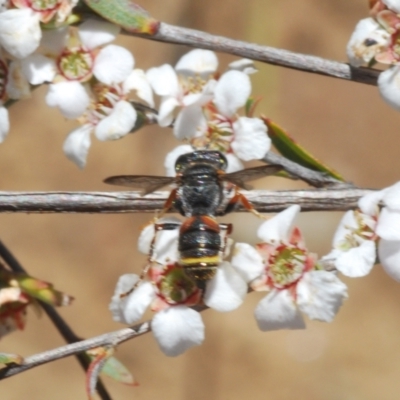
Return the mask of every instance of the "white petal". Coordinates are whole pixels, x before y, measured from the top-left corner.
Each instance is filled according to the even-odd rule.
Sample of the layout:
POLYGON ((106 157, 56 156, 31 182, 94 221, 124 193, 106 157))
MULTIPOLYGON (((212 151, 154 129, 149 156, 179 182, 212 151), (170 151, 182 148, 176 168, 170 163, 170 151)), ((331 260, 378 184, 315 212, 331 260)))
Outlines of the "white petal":
POLYGON ((79 35, 82 42, 88 49, 93 49, 100 46, 108 43, 114 40, 117 36, 120 30, 120 29, 117 25, 102 21, 94 20, 88 20, 79 25, 79 35))
POLYGON ((0 107, 0 143, 2 143, 7 135, 9 131, 10 126, 9 121, 9 117, 8 110, 4 107, 0 107))
POLYGON ((150 251, 152 240, 153 242, 154 235, 155 233, 154 224, 147 224, 141 231, 138 240, 137 244, 138 246, 138 250, 143 254, 144 254, 148 255, 150 251))
POLYGON ((238 60, 237 60, 229 64, 229 69, 241 71, 247 74, 252 74, 258 71, 254 64, 254 61, 249 59, 243 58, 238 60))
POLYGON ((203 114, 203 111, 201 107, 196 105, 193 105, 182 109, 179 113, 174 124, 174 133, 175 137, 179 140, 190 139, 196 136, 197 132, 205 131, 207 124, 207 122, 203 114))
POLYGON ((150 85, 143 70, 135 69, 130 74, 127 78, 123 83, 123 92, 128 93, 132 90, 136 90, 137 96, 143 100, 152 107, 154 107, 153 93, 150 85))
POLYGON ((127 323, 124 318, 123 314, 123 310, 127 297, 121 297, 121 295, 126 293, 132 289, 134 285, 138 280, 139 276, 135 274, 127 274, 120 276, 113 295, 109 305, 109 309, 113 315, 113 319, 118 322, 127 323))
POLYGON ((58 107, 64 116, 69 119, 75 119, 82 115, 86 110, 90 103, 90 99, 84 87, 78 81, 65 81, 49 85, 49 90, 46 96, 46 102, 49 107, 58 107))
POLYGON ((32 85, 37 85, 41 84, 45 82, 51 82, 54 78, 56 74, 56 65, 54 60, 44 56, 40 54, 33 54, 22 60, 22 69, 24 74, 28 80, 32 85))
POLYGON ((261 275, 263 271, 264 267, 264 263, 262 258, 255 248, 250 245, 246 243, 236 243, 234 248, 232 260, 232 265, 239 273, 245 280, 246 282, 250 282, 261 275))
POLYGON ((239 307, 242 303, 247 291, 247 285, 240 275, 234 270, 229 262, 222 262, 218 267, 216 275, 211 280, 207 282, 206 290, 204 296, 204 303, 208 306, 218 311, 223 312, 231 311, 239 307))
POLYGON ((352 248, 347 251, 341 253, 334 263, 336 268, 342 273, 346 276, 353 277, 359 277, 366 276, 372 269, 375 263, 376 257, 376 245, 374 241, 366 240, 357 247, 352 248))
POLYGON ((385 194, 385 190, 383 190, 379 191, 373 192, 364 196, 359 199, 358 204, 362 212, 371 216, 375 216, 377 214, 379 201, 380 202, 385 194))
POLYGON ((364 64, 368 64, 376 55, 388 47, 390 36, 373 18, 367 18, 359 21, 347 45, 347 55, 352 66, 358 67, 364 64))
POLYGON ((83 168, 86 163, 87 154, 91 144, 90 136, 92 129, 92 125, 86 124, 76 129, 69 134, 66 139, 63 145, 63 150, 67 157, 69 159, 77 165, 78 167, 83 168))
POLYGON ((163 310, 157 313, 153 319, 151 325, 153 333, 162 351, 169 356, 176 356, 181 354, 191 347, 199 345, 204 341, 204 324, 199 313, 185 306, 175 306, 163 310))
POLYGON ((169 96, 178 97, 180 92, 180 88, 177 75, 172 66, 168 64, 164 64, 163 66, 157 67, 152 68, 147 71, 146 76, 156 94, 160 96, 169 96))
POLYGON ((160 230, 157 233, 155 238, 155 233, 154 224, 148 225, 142 230, 138 240, 138 248, 141 253, 146 254, 150 254, 151 244, 154 238, 154 245, 152 259, 163 265, 167 264, 171 262, 176 262, 178 259, 178 240, 181 221, 179 219, 170 217, 171 218, 163 218, 157 221, 158 224, 168 223, 172 223, 177 225, 176 229, 160 230))
POLYGON ((228 162, 228 167, 227 165, 226 173, 231 173, 239 171, 245 168, 244 167, 244 166, 236 155, 229 153, 230 154, 225 154, 225 156, 228 162))
POLYGON ((398 182, 393 185, 389 187, 378 192, 378 193, 382 194, 381 200, 385 206, 386 205, 389 208, 396 211, 400 211, 400 182, 398 182))
POLYGON ((165 127, 171 125, 172 121, 173 121, 174 117, 173 113, 175 109, 179 104, 178 100, 176 98, 172 97, 164 97, 161 101, 157 120, 159 125, 162 127, 165 127))
POLYGON ((166 175, 172 177, 176 176, 175 165, 176 161, 178 157, 184 154, 189 153, 194 151, 193 147, 190 145, 180 145, 175 148, 170 152, 167 155, 164 164, 165 169, 166 167, 166 175))
POLYGON ((332 245, 336 248, 340 248, 343 242, 348 240, 347 238, 350 233, 352 229, 357 229, 357 222, 355 218, 353 210, 348 210, 343 216, 338 226, 334 235, 332 245))
POLYGON ((391 210, 384 206, 381 211, 376 229, 376 234, 381 238, 388 240, 393 240, 395 241, 400 240, 400 211, 395 211, 391 210))
POLYGON ((391 10, 397 13, 400 13, 400 1, 398 0, 382 0, 383 3, 391 10))
POLYGON ((267 134, 267 128, 261 119, 256 118, 240 117, 233 125, 234 135, 234 139, 231 146, 236 155, 241 159, 245 161, 248 161, 256 159, 261 159, 269 151, 271 144, 271 140, 267 134))
MULTIPOLYGON (((149 254, 151 245, 155 234, 154 223, 152 223, 147 225, 142 229, 138 239, 138 249, 141 253, 145 254, 149 254)), ((181 222, 178 218, 172 217, 166 217, 157 220, 157 223, 170 223, 181 224, 181 222)))
POLYGON ((21 300, 22 289, 15 287, 3 287, 0 291, 0 306, 7 303, 14 302, 21 300))
POLYGON ((378 246, 378 254, 380 262, 382 266, 386 273, 396 281, 400 282, 400 241, 389 241, 381 239, 378 246))
POLYGON ((39 18, 39 14, 35 13, 29 8, 25 8, 21 9, 10 9, 0 14, 0 44, 13 56, 20 59, 27 56, 38 48, 41 37, 41 32, 39 18))
POLYGON ((242 72, 231 70, 222 75, 217 84, 215 90, 215 97, 214 102, 221 114, 227 117, 231 117, 236 111, 240 107, 244 106, 251 92, 251 83, 248 75, 242 72))
POLYGON ((6 85, 6 92, 9 98, 14 99, 22 99, 30 97, 31 91, 29 83, 24 74, 22 70, 21 61, 19 60, 13 60, 9 65, 8 75, 8 79, 6 85))
POLYGON ((300 206, 296 205, 293 205, 261 224, 257 232, 258 237, 262 240, 267 243, 273 244, 282 241, 286 241, 289 239, 289 235, 293 225, 294 220, 300 211, 300 206))
POLYGON ((175 66, 175 70, 181 73, 189 75, 198 74, 204 76, 214 73, 218 67, 218 61, 217 57, 213 51, 207 50, 198 49, 194 49, 183 55, 175 66))
POLYGON ((288 290, 273 290, 259 302, 255 310, 255 316, 259 329, 263 331, 286 329, 305 329, 305 323, 293 300, 293 299, 288 290))
POLYGON ((142 317, 144 313, 156 296, 154 285, 150 282, 142 282, 133 292, 128 295, 124 301, 122 308, 122 312, 125 323, 130 324, 137 322, 142 317))
POLYGON ((114 140, 119 139, 129 133, 132 129, 135 123, 137 116, 136 110, 132 106, 129 102, 125 101, 120 101, 116 103, 111 113, 106 117, 101 120, 97 125, 95 129, 95 134, 98 139, 103 141, 108 140, 114 140))
POLYGON ((344 299, 348 297, 347 292, 347 286, 336 277, 333 273, 326 271, 312 271, 305 274, 297 286, 297 303, 301 311, 305 313, 309 318, 326 322, 331 322, 337 313, 342 304, 344 299))
POLYGON ((134 64, 134 59, 131 53, 123 47, 115 45, 108 45, 99 52, 96 57, 93 69, 93 73, 100 82, 110 85, 123 82, 132 72, 134 64))
POLYGON ((378 80, 378 85, 380 93, 385 102, 395 109, 400 111, 400 66, 393 66, 388 69, 380 73, 378 80))

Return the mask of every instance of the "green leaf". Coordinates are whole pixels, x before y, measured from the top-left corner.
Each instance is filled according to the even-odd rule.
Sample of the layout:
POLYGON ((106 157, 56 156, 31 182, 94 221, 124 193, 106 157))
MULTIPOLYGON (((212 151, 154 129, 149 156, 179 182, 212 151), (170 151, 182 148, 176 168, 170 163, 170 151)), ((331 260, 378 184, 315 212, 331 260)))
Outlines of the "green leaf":
POLYGON ((16 278, 20 288, 26 293, 31 296, 48 304, 55 306, 63 306, 71 304, 73 298, 66 294, 55 289, 52 284, 26 275, 25 276, 21 276, 16 278))
POLYGON ((127 31, 135 33, 142 33, 152 35, 156 34, 160 23, 149 15, 148 12, 130 0, 84 0, 85 4, 95 12, 105 19, 121 27, 127 31))
POLYGON ((35 298, 53 306, 63 306, 71 304, 73 297, 66 294, 55 289, 52 284, 30 276, 24 273, 16 273, 5 270, 0 270, 0 287, 19 287, 22 291, 24 293, 33 298, 35 298))
POLYGON ((109 357, 103 366, 101 372, 102 375, 105 375, 120 383, 128 385, 136 386, 139 384, 135 380, 133 376, 129 371, 118 359, 114 357, 109 357))
POLYGON ((102 374, 112 378, 118 382, 134 386, 138 385, 130 373, 123 364, 113 357, 114 349, 113 347, 97 347, 89 350, 85 353, 91 358, 91 362, 86 374, 86 389, 89 399, 93 399, 99 374, 102 374))
POLYGON ((4 353, 0 353, 0 364, 11 364, 11 363, 20 365, 21 364, 23 363, 23 357, 19 355, 15 354, 4 353))
POLYGON ((253 117, 255 110, 255 109, 260 102, 261 100, 261 98, 253 99, 255 98, 249 97, 246 102, 245 107, 245 113, 246 117, 253 117))
POLYGON ((264 117, 261 117, 268 128, 268 134, 271 139, 274 146, 278 152, 288 159, 312 170, 322 172, 340 181, 345 181, 341 175, 321 162, 313 156, 290 137, 289 134, 269 119, 264 117))

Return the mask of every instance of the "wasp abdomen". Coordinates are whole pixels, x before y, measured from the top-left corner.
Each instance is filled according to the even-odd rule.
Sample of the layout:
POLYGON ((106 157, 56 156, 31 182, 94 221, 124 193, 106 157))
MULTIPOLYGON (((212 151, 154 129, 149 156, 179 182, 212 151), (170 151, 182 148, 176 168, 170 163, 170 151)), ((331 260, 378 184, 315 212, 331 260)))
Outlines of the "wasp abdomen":
POLYGON ((194 216, 187 219, 182 225, 180 230, 179 241, 180 263, 185 269, 188 275, 197 281, 202 281, 210 279, 215 275, 217 266, 221 262, 220 255, 221 245, 220 228, 218 223, 214 218, 207 216, 194 216))

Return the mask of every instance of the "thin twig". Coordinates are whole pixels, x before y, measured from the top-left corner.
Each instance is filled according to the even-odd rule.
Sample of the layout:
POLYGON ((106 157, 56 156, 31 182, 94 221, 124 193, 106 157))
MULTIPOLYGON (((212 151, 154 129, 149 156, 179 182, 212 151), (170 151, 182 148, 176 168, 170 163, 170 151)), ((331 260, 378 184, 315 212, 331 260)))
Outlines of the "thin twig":
POLYGON ((109 346, 113 347, 123 342, 146 333, 150 331, 150 321, 145 322, 132 327, 105 334, 78 342, 66 345, 25 358, 23 364, 19 365, 13 365, 0 369, 0 380, 7 378, 35 367, 53 361, 86 351, 93 348, 104 346, 109 346))
MULTIPOLYGON (((52 306, 41 301, 39 303, 44 310, 66 342, 70 344, 81 341, 82 339, 78 337, 52 306)), ((10 268, 14 272, 27 274, 26 271, 19 262, 1 240, 0 242, 0 256, 10 268)), ((112 399, 104 385, 100 379, 97 379, 96 390, 102 400, 112 400, 112 399)), ((90 363, 89 357, 83 353, 77 353, 75 355, 82 368, 86 371, 88 370, 90 363)))
MULTIPOLYGON (((141 213, 146 212, 153 213, 163 208, 164 203, 169 195, 169 191, 157 192, 142 197, 139 192, 123 192, 0 192, 0 213, 141 213)), ((279 212, 293 204, 299 204, 303 211, 345 211, 356 208, 358 199, 362 196, 368 194, 372 190, 355 188, 327 188, 325 189, 290 190, 284 191, 267 191, 263 190, 243 191, 245 195, 259 212, 279 212)), ((239 207, 237 211, 246 211, 243 207, 239 207)))
POLYGON ((377 85, 377 81, 380 71, 374 69, 362 67, 358 68, 353 67, 346 63, 329 60, 314 56, 297 53, 281 49, 235 40, 221 36, 214 35, 201 31, 171 25, 161 22, 158 32, 153 36, 124 31, 123 34, 141 37, 146 39, 163 42, 186 45, 192 47, 207 49, 230 54, 270 64, 331 77, 372 85, 377 85))

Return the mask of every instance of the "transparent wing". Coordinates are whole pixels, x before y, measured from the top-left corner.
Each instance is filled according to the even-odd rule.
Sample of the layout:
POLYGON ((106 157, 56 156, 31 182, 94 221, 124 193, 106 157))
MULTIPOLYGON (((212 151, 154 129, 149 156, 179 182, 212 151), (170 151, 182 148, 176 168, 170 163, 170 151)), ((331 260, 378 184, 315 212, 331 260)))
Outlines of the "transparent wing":
POLYGON ((109 177, 104 180, 104 183, 113 185, 130 187, 143 190, 143 194, 147 194, 152 192, 176 181, 175 177, 136 175, 122 175, 120 176, 115 176, 109 177))
POLYGON ((249 168, 232 173, 225 174, 221 175, 220 179, 222 180, 231 182, 240 187, 244 189, 249 190, 251 187, 244 182, 258 179, 267 176, 273 175, 285 169, 279 165, 265 165, 260 167, 249 168))

